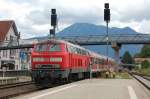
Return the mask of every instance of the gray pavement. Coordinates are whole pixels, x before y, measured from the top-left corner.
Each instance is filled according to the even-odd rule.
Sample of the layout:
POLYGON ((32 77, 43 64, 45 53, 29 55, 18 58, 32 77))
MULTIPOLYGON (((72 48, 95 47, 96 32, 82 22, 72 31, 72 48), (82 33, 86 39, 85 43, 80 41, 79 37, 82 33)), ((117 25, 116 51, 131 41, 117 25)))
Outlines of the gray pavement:
POLYGON ((15 98, 16 99, 150 99, 150 91, 149 91, 145 88, 140 83, 133 79, 91 79, 93 80, 86 79, 88 80, 84 80, 77 82, 76 82, 69 84, 47 89, 32 93, 25 95, 20 96, 15 98))

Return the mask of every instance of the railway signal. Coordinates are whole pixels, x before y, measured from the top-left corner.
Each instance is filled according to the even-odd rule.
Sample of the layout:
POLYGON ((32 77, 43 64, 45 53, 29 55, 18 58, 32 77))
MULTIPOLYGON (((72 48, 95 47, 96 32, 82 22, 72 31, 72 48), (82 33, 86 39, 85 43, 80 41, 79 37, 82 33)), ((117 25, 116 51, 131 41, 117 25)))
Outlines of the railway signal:
POLYGON ((57 18, 56 9, 51 9, 51 25, 53 28, 54 29, 50 29, 50 36, 53 38, 55 38, 55 31, 57 24, 57 18))
POLYGON ((107 65, 109 68, 108 55, 108 49, 109 41, 108 28, 108 24, 110 21, 110 14, 109 3, 105 3, 104 8, 105 6, 104 13, 104 20, 106 23, 107 29, 106 27, 107 36, 106 34, 107 38, 107 44, 106 51, 107 61, 107 65))
POLYGON ((57 23, 57 18, 56 9, 51 9, 51 26, 56 27, 57 23))
POLYGON ((110 22, 110 14, 109 3, 105 3, 104 16, 104 21, 108 22, 106 23, 110 22))

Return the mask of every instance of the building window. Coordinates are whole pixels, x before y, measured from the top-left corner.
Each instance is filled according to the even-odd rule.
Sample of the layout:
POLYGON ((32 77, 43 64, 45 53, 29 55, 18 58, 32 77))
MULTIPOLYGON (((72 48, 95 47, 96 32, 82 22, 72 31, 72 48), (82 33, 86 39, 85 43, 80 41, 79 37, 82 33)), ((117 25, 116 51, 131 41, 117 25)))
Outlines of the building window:
POLYGON ((16 55, 16 50, 10 50, 10 57, 12 57, 16 55))
POLYGON ((3 53, 3 58, 4 56, 4 50, 2 51, 3 53))
POLYGON ((8 50, 6 50, 6 58, 8 55, 7 54, 8 50))
POLYGON ((7 57, 7 50, 3 50, 3 57, 7 57))
POLYGON ((12 57, 12 53, 13 54, 11 49, 10 52, 10 57, 12 57))
POLYGON ((7 36, 6 38, 6 42, 8 40, 7 36))
POLYGON ((10 36, 10 41, 12 41, 14 39, 13 36, 10 36))

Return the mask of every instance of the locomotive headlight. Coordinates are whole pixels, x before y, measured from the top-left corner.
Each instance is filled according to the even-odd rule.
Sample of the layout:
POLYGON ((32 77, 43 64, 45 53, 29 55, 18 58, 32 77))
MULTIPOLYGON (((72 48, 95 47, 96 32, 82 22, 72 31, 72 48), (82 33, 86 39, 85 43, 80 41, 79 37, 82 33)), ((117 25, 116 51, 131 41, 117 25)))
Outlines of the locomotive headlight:
POLYGON ((46 58, 33 58, 33 61, 36 62, 41 62, 48 61, 48 59, 46 58))
POLYGON ((54 57, 56 58, 52 57, 54 58, 50 58, 50 62, 62 62, 62 58, 60 57, 54 57))
POLYGON ((39 58, 33 58, 33 62, 38 62, 39 60, 39 58))

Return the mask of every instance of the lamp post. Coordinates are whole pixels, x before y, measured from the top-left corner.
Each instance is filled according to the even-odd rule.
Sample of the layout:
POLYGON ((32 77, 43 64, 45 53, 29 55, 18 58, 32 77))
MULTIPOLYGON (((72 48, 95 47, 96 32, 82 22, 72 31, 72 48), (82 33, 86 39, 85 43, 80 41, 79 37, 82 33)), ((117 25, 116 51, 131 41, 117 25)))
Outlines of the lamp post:
POLYGON ((105 6, 104 13, 104 20, 106 23, 106 29, 107 35, 106 33, 107 41, 106 53, 107 59, 107 67, 109 67, 108 64, 109 66, 108 59, 108 49, 109 45, 108 47, 109 43, 109 39, 108 28, 108 24, 110 21, 110 14, 109 3, 105 3, 104 8, 105 6))

